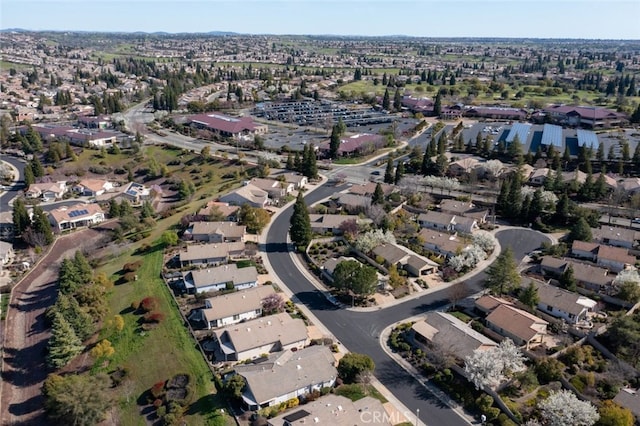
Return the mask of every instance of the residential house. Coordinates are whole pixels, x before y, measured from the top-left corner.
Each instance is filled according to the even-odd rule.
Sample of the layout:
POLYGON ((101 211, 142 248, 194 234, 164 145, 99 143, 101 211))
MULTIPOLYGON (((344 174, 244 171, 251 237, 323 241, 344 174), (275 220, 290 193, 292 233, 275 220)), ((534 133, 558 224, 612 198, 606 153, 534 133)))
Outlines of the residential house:
POLYGON ((425 249, 444 256, 448 258, 456 255, 469 245, 468 243, 464 242, 455 234, 451 234, 426 228, 422 228, 418 234, 418 238, 422 242, 425 249))
POLYGON ((339 193, 335 199, 338 205, 339 205, 346 211, 354 213, 357 212, 363 212, 367 210, 371 205, 371 197, 357 195, 346 193, 339 193))
POLYGON ((608 226, 602 226, 604 227, 592 229, 592 233, 594 242, 612 246, 620 247, 630 249, 634 247, 639 237, 638 232, 632 229, 608 226))
POLYGON ((214 222, 209 222, 200 221, 191 223, 185 233, 186 238, 191 239, 194 241, 214 243, 233 242, 245 242, 246 226, 237 224, 236 222, 226 222, 222 221, 214 222))
POLYGON ((0 241, 0 270, 2 270, 4 266, 9 265, 13 261, 15 254, 13 248, 13 244, 5 241, 0 241))
POLYGON ((29 189, 25 191, 25 197, 30 198, 39 198, 43 201, 52 201, 62 199, 63 196, 68 190, 66 183, 66 181, 59 181, 54 183, 36 183, 29 185, 29 189))
POLYGON ((205 307, 200 310, 201 318, 208 329, 216 328, 251 320, 262 316, 263 312, 263 300, 276 294, 271 285, 264 285, 211 298, 205 299, 205 307))
POLYGON ((351 426, 361 424, 391 426, 390 420, 392 416, 388 415, 380 401, 370 396, 353 401, 343 396, 330 393, 322 397, 267 420, 267 426, 309 426, 314 424, 338 426, 351 426))
POLYGON ((293 185, 296 190, 300 189, 305 188, 308 183, 308 178, 300 173, 290 172, 279 172, 272 175, 273 178, 278 179, 282 179, 286 182, 293 185))
POLYGON ((267 134, 268 126, 255 123, 251 117, 231 117, 216 113, 206 113, 189 117, 188 120, 192 127, 209 131, 217 135, 238 140, 243 139, 249 139, 257 135, 267 134))
POLYGON ((448 173, 453 176, 460 176, 469 174, 473 170, 479 167, 480 163, 478 159, 471 157, 461 159, 457 160, 450 163, 448 167, 448 173))
POLYGON ((183 273, 183 285, 187 292, 192 293, 196 292, 199 293, 222 290, 230 287, 239 290, 257 286, 258 284, 258 274, 256 268, 252 266, 242 268, 238 268, 236 264, 228 264, 208 269, 204 269, 189 271, 183 273))
MULTIPOLYGON (((361 196, 370 197, 374 195, 377 184, 376 182, 370 182, 360 185, 354 185, 348 188, 348 193, 361 196)), ((397 186, 384 183, 380 183, 381 188, 385 197, 398 190, 397 186)))
POLYGON ((474 353, 477 350, 484 351, 498 346, 494 341, 474 330, 469 326, 455 317, 447 313, 434 311, 427 313, 425 319, 417 322, 412 326, 412 330, 415 334, 416 340, 435 346, 449 355, 459 359, 463 359, 474 353))
POLYGON ((636 418, 636 419, 640 418, 640 389, 622 388, 614 398, 613 401, 617 404, 625 408, 630 410, 636 418))
MULTIPOLYGON (((342 157, 364 155, 372 153, 377 149, 384 147, 386 140, 382 135, 372 134, 368 134, 356 134, 346 137, 341 137, 338 149, 338 156, 342 157)), ((318 148, 324 157, 328 157, 330 152, 330 142, 327 141, 319 144, 318 148)))
POLYGON ((474 219, 480 224, 485 223, 488 214, 488 210, 479 208, 471 202, 465 202, 452 199, 446 199, 441 201, 438 209, 442 212, 474 219))
POLYGON ((549 175, 550 169, 545 167, 546 168, 537 168, 531 173, 529 177, 528 182, 533 185, 536 185, 543 186, 546 180, 549 175))
POLYGON ((54 228, 54 232, 60 232, 66 230, 90 226, 105 221, 105 214, 98 204, 84 204, 80 203, 70 206, 65 206, 49 211, 49 221, 54 228))
POLYGON ((180 252, 179 257, 180 263, 182 267, 191 266, 215 266, 226 263, 233 258, 237 258, 243 255, 245 251, 245 243, 240 240, 235 242, 210 243, 206 244, 192 244, 187 246, 185 250, 180 252))
POLYGON ((240 206, 247 204, 253 207, 260 208, 264 208, 269 202, 269 196, 267 192, 250 183, 219 197, 219 201, 227 203, 231 205, 240 206))
POLYGON ((571 254, 576 257, 587 259, 595 262, 599 265, 616 273, 634 266, 636 261, 635 257, 629 254, 628 249, 603 245, 595 243, 580 241, 574 241, 572 245, 571 254))
POLYGON ((269 198, 273 200, 281 200, 287 195, 291 194, 295 188, 294 189, 294 184, 272 179, 258 178, 254 178, 247 183, 252 185, 268 193, 269 198))
POLYGON ((432 211, 427 211, 429 212, 420 214, 417 219, 421 227, 450 232, 459 232, 469 234, 478 229, 478 223, 476 219, 470 217, 458 216, 448 213, 432 211))
POLYGON ((139 183, 131 182, 125 186, 122 193, 122 197, 128 201, 133 205, 141 205, 144 201, 152 200, 152 193, 151 188, 139 183))
POLYGON ((547 328, 548 322, 533 315, 525 311, 514 307, 509 304, 500 304, 485 319, 488 327, 502 336, 510 338, 519 346, 525 345, 527 349, 535 345, 543 343, 544 338, 547 334, 547 328))
POLYGON ((554 317, 563 319, 571 324, 578 324, 587 320, 588 313, 593 311, 598 302, 587 297, 535 280, 531 280, 537 291, 539 300, 537 308, 543 312, 554 317))
POLYGON ((610 276, 607 269, 581 262, 565 258, 558 258, 550 256, 543 256, 540 265, 540 269, 543 273, 552 275, 557 278, 561 276, 570 266, 573 270, 573 274, 577 285, 586 289, 598 292, 609 293, 612 291, 611 285, 614 277, 610 276))
POLYGON ((362 219, 356 215, 323 214, 311 214, 309 215, 312 231, 319 234, 331 233, 337 235, 342 234, 342 230, 340 228, 343 223, 350 221, 355 221, 358 225, 362 225, 372 223, 372 219, 362 219))
POLYGON ((474 303, 475 309, 486 315, 490 313, 500 305, 511 305, 512 303, 505 299, 491 295, 487 294, 476 299, 474 303))
POLYGON ((73 188, 74 192, 78 193, 83 196, 95 197, 103 194, 106 192, 113 190, 114 186, 113 183, 106 180, 98 179, 81 179, 73 188))
POLYGON ((306 346, 309 340, 306 327, 303 320, 293 318, 287 313, 281 313, 258 318, 239 324, 229 325, 214 331, 214 337, 218 345, 224 361, 241 361, 259 358, 264 354, 283 351, 300 350, 306 346))
MULTIPOLYGON (((335 366, 335 359, 328 346, 316 345, 293 352, 287 351, 271 355, 265 361, 255 364, 236 365, 235 372, 243 377, 246 383, 242 395, 243 403, 250 411, 281 404, 291 399, 300 397, 325 388, 331 388, 335 383, 337 376, 337 370, 335 366)), ((309 419, 309 424, 320 423, 314 419, 309 419)), ((334 419, 331 424, 336 424, 334 419)))
POLYGON ((240 208, 239 206, 233 205, 226 203, 212 200, 212 201, 207 202, 206 206, 197 211, 197 215, 203 218, 214 217, 221 221, 229 221, 233 222, 237 221, 237 214, 240 208))
POLYGON ((386 266, 396 265, 399 269, 404 269, 412 275, 418 277, 437 272, 438 265, 429 259, 419 255, 404 247, 394 244, 383 244, 376 247, 372 250, 373 256, 382 258, 386 266))

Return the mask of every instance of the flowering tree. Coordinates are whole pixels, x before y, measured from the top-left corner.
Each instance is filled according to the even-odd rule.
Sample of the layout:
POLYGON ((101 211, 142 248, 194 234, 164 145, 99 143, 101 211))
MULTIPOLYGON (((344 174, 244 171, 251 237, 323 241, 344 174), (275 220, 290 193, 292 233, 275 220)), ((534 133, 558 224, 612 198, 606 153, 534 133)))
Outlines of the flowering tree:
POLYGON ((467 379, 475 385, 478 390, 487 386, 491 387, 497 385, 516 372, 525 370, 524 357, 520 351, 510 339, 506 339, 501 342, 499 346, 486 350, 476 350, 465 359, 465 372, 467 379))
POLYGON ((470 269, 476 266, 480 261, 484 260, 487 256, 485 251, 479 246, 474 244, 470 246, 463 249, 460 255, 454 256, 449 259, 449 264, 457 273, 465 269, 470 269))
POLYGON ((396 244, 396 241, 395 237, 391 231, 386 231, 386 232, 381 229, 376 229, 359 236, 355 244, 356 249, 357 249, 363 253, 368 253, 372 250, 379 245, 384 244, 396 244))
POLYGON ((493 251, 496 246, 496 240, 494 236, 490 233, 485 231, 477 231, 473 237, 473 244, 480 247, 483 250, 488 253, 493 251))
MULTIPOLYGON (((546 208, 553 206, 558 203, 558 198, 554 192, 550 191, 543 190, 540 194, 541 194, 541 200, 543 204, 546 208)), ((533 197, 537 189, 533 187, 529 186, 523 186, 521 191, 523 199, 527 196, 533 197)))
POLYGON ((504 164, 501 161, 497 160, 488 160, 483 164, 483 168, 493 177, 497 177, 504 168, 504 164))
POLYGON ((552 426, 563 426, 567 425, 580 426, 590 426, 596 423, 599 419, 599 415, 595 406, 589 402, 578 399, 575 394, 567 390, 562 390, 555 392, 551 392, 548 398, 541 402, 539 405, 541 417, 545 425, 552 426))

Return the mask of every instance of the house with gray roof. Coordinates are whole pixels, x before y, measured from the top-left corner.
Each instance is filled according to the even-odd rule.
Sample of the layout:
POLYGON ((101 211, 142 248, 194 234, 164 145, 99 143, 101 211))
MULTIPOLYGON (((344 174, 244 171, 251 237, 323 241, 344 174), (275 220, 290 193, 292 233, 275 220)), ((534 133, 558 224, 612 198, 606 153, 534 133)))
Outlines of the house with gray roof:
POLYGON ((340 228, 343 223, 350 221, 354 221, 359 225, 370 224, 373 220, 366 218, 361 218, 357 215, 324 214, 311 214, 309 215, 312 231, 319 234, 331 233, 337 235, 342 234, 342 230, 340 228))
POLYGON ((251 207, 262 208, 269 204, 270 200, 267 192, 248 182, 247 184, 224 195, 219 197, 219 201, 231 204, 232 205, 241 206, 248 203, 251 207))
POLYGON ((633 248, 640 237, 639 233, 635 230, 618 227, 608 226, 603 226, 600 228, 592 229, 592 233, 594 242, 617 247, 621 247, 629 249, 633 248))
POLYGON ((351 426, 361 424, 387 426, 392 426, 389 420, 393 418, 388 414, 380 401, 370 396, 353 401, 345 397, 330 393, 316 400, 294 408, 278 416, 272 418, 267 421, 268 426, 308 426, 312 424, 339 426, 351 426))
POLYGON ((238 268, 236 264, 229 264, 207 269, 202 269, 184 272, 183 277, 184 286, 187 292, 192 293, 196 292, 199 293, 222 290, 230 286, 239 290, 257 286, 258 284, 258 274, 256 268, 252 266, 242 268, 238 268))
POLYGON ((449 213, 433 211, 429 211, 426 213, 421 213, 417 219, 421 227, 431 229, 448 232, 459 232, 469 234, 478 229, 478 223, 476 219, 470 217, 466 217, 449 213))
POLYGON ((232 258, 237 258, 243 255, 245 248, 245 243, 241 241, 236 242, 220 243, 196 244, 188 245, 184 251, 181 251, 179 255, 180 263, 182 267, 191 266, 215 266, 226 263, 232 258))
POLYGON ((577 285, 586 289, 597 292, 608 293, 612 293, 612 283, 615 277, 609 274, 607 269, 586 263, 566 258, 558 258, 551 256, 543 256, 540 265, 540 270, 544 273, 552 276, 558 278, 571 267, 573 270, 573 274, 577 285))
POLYGON ((488 327, 502 336, 512 339, 516 345, 525 345, 527 349, 544 342, 544 338, 547 334, 547 328, 548 322, 529 313, 508 304, 500 304, 487 316, 485 320, 488 327))
POLYGON ((587 314, 593 310, 597 304, 597 302, 587 297, 535 280, 530 280, 536 288, 539 300, 537 308, 543 312, 554 317, 563 319, 571 324, 576 324, 587 320, 587 314))
POLYGON ((250 410, 255 410, 276 405, 312 392, 333 386, 337 377, 336 361, 329 347, 317 345, 295 351, 286 351, 269 356, 267 360, 259 363, 238 365, 235 368, 235 373, 241 375, 247 382, 242 395, 243 404, 250 410))
POLYGON ((437 264, 429 259, 425 258, 402 246, 395 244, 383 244, 374 248, 372 252, 375 256, 381 258, 386 266, 396 265, 400 268, 405 270, 414 276, 418 277, 437 272, 438 268, 437 264))
POLYGON ((572 243, 571 253, 573 256, 590 260, 596 262, 596 264, 617 273, 623 270, 632 268, 635 264, 636 260, 635 256, 630 255, 628 249, 577 240, 572 243))
POLYGON ((234 242, 244 242, 246 231, 246 226, 238 224, 234 222, 213 222, 199 221, 190 223, 189 227, 185 232, 185 238, 195 241, 213 243, 234 242))
POLYGON ((456 255, 469 245, 469 243, 465 242, 455 234, 451 234, 447 232, 438 231, 426 228, 422 228, 418 234, 419 241, 422 242, 424 248, 437 254, 442 255, 447 258, 456 255))
POLYGON ((239 361, 255 359, 260 357, 264 354, 283 351, 298 351, 306 346, 309 340, 306 327, 303 320, 291 318, 287 312, 254 319, 238 324, 229 325, 214 331, 214 337, 217 343, 221 360, 228 361, 239 361))
POLYGON ((236 292, 229 293, 211 298, 205 299, 205 307, 199 311, 202 320, 208 329, 220 327, 254 319, 260 317, 263 312, 263 300, 268 297, 276 294, 271 285, 264 285, 236 292))

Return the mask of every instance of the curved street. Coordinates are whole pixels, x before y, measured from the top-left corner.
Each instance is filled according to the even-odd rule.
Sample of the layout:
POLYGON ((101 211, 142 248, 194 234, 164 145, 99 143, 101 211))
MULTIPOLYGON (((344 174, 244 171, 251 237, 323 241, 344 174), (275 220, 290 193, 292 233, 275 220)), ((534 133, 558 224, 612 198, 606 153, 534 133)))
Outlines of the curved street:
MULTIPOLYGON (((290 206, 275 218, 268 231, 266 250, 272 268, 281 281, 346 348, 352 352, 368 354, 376 364, 375 376, 388 390, 410 410, 414 413, 419 409, 422 422, 435 425, 464 425, 468 423, 428 391, 390 357, 379 345, 379 334, 389 325, 407 318, 440 308, 448 303, 446 299, 446 289, 428 294, 387 308, 372 312, 357 312, 338 308, 326 300, 323 294, 298 270, 287 245, 287 236, 292 207, 290 206)), ((548 238, 537 232, 525 229, 510 229, 496 233, 502 248, 510 247, 513 251, 517 263, 529 252, 538 248, 548 238)), ((306 195, 305 200, 310 205, 342 189, 325 185, 306 195)), ((481 291, 485 273, 480 273, 465 282, 472 291, 481 291)))

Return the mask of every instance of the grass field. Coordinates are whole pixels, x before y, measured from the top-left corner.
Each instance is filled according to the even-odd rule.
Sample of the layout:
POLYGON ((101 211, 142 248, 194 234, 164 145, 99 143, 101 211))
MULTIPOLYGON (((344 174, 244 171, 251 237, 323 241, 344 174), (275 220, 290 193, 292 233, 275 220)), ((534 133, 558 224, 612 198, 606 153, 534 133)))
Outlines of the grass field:
POLYGON ((3 72, 7 72, 12 68, 16 70, 28 70, 33 68, 33 66, 25 64, 15 63, 2 60, 0 60, 0 71, 3 72))

